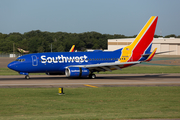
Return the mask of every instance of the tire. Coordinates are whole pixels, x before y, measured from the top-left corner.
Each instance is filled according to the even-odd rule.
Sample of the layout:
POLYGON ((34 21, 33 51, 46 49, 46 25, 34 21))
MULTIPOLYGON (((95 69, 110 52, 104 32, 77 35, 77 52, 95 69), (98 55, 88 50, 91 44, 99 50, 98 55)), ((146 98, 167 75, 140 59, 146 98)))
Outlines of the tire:
POLYGON ((89 78, 94 79, 96 78, 96 75, 95 74, 91 74, 90 73, 89 78))
POLYGON ((29 79, 31 78, 27 75, 26 74, 25 79, 29 79))

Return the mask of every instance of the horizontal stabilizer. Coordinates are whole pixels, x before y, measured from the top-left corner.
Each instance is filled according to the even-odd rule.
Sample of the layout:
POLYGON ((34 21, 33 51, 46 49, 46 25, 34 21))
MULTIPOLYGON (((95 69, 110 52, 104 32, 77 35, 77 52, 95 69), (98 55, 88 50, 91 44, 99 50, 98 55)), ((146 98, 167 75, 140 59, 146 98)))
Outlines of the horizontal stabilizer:
POLYGON ((173 51, 167 51, 155 53, 157 56, 157 54, 161 54, 165 53, 174 52, 176 50, 171 50, 173 51))

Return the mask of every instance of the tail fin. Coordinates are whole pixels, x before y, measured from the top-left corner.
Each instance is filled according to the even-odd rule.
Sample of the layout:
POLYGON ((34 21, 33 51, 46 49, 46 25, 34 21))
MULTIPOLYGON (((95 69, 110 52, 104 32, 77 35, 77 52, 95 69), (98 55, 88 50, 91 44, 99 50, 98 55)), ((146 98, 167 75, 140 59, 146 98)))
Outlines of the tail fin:
POLYGON ((136 61, 140 60, 141 57, 147 50, 148 52, 151 47, 151 45, 154 35, 156 26, 158 18, 158 16, 152 16, 140 32, 132 43, 128 46, 123 48, 121 56, 121 58, 125 58, 119 61, 122 62, 136 61))
POLYGON ((70 50, 69 52, 74 52, 75 45, 73 45, 70 50))

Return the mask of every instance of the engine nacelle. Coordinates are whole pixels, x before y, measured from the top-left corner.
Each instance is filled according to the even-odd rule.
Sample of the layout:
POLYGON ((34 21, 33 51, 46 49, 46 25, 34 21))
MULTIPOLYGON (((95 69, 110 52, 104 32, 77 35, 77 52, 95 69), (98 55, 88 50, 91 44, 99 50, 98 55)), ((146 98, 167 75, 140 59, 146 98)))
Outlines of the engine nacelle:
POLYGON ((68 67, 67 69, 66 67, 65 73, 67 77, 84 77, 88 76, 90 72, 89 73, 89 69, 85 68, 77 67, 68 67))

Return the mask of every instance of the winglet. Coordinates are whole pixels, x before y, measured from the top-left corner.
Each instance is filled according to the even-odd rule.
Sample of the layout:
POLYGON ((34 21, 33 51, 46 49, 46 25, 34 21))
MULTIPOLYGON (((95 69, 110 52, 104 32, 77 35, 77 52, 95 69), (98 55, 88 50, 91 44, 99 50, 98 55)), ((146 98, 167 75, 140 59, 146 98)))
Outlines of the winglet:
POLYGON ((70 50, 69 52, 74 52, 75 45, 73 45, 70 50))
POLYGON ((157 49, 156 47, 146 60, 147 61, 151 61, 155 54, 157 50, 157 49))

